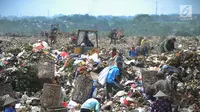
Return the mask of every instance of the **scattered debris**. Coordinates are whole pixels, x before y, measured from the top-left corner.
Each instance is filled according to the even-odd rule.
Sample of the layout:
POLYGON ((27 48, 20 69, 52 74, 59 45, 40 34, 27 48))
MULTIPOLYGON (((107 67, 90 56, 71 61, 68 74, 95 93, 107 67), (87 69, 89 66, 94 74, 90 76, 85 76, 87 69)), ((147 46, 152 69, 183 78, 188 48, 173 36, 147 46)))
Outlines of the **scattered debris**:
POLYGON ((148 112, 152 103, 149 99, 157 93, 153 85, 160 80, 157 73, 164 64, 178 68, 181 72, 176 75, 167 76, 164 80, 170 82, 170 94, 168 94, 173 108, 182 111, 199 111, 200 103, 199 105, 200 86, 199 82, 200 76, 200 51, 197 47, 196 44, 189 46, 189 43, 193 43, 195 40, 188 38, 177 37, 176 50, 161 54, 158 51, 160 50, 155 47, 160 43, 156 37, 150 38, 153 45, 155 45, 148 56, 141 56, 129 57, 128 54, 132 44, 138 45, 137 38, 127 38, 126 43, 118 43, 115 46, 117 50, 123 51, 124 68, 121 72, 122 76, 120 84, 123 86, 124 90, 118 92, 112 95, 112 101, 105 100, 106 92, 103 86, 105 81, 105 77, 101 77, 101 84, 97 84, 99 73, 102 74, 106 72, 105 68, 112 64, 115 60, 107 54, 114 46, 109 44, 108 39, 102 38, 99 39, 100 47, 97 52, 93 52, 93 54, 82 54, 78 55, 69 50, 70 45, 61 38, 57 39, 57 44, 50 46, 44 41, 30 40, 33 38, 27 39, 16 38, 12 42, 8 39, 2 39, 3 43, 0 43, 2 46, 2 52, 0 56, 0 88, 2 92, 0 94, 1 99, 0 101, 0 105, 2 105, 6 95, 20 100, 17 109, 20 112, 35 111, 43 111, 54 112, 57 110, 64 112, 69 110, 73 112, 79 110, 82 104, 91 96, 95 96, 95 93, 102 96, 103 101, 101 103, 101 110, 106 112, 117 111, 121 111, 125 112, 130 111, 148 112), (65 101, 65 107, 61 107, 65 101), (23 40, 25 42, 19 42, 23 40))

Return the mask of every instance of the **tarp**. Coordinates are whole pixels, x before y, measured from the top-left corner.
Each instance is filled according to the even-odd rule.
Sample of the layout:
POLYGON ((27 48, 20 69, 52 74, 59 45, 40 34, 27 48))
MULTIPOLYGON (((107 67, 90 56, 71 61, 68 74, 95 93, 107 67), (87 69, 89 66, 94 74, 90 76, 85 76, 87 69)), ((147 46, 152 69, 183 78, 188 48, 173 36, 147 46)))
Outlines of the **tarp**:
POLYGON ((104 85, 106 81, 107 75, 110 70, 111 66, 109 66, 105 68, 99 73, 98 82, 99 84, 104 85))
POLYGON ((33 49, 32 50, 33 52, 37 52, 43 50, 49 50, 50 48, 46 42, 44 41, 40 41, 42 42, 38 42, 34 44, 33 45, 33 49))

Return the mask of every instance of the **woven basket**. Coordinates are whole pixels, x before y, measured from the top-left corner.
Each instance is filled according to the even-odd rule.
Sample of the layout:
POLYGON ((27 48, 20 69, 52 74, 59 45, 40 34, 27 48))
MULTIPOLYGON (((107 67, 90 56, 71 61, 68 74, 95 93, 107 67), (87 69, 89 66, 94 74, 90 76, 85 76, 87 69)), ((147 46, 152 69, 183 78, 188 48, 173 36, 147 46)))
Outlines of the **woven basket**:
POLYGON ((13 93, 12 87, 11 84, 0 84, 0 112, 2 109, 1 105, 2 106, 4 102, 2 98, 3 98, 3 96, 8 94, 8 96, 9 94, 12 98, 14 94, 13 93))
POLYGON ((42 87, 44 83, 52 83, 52 79, 54 78, 54 69, 55 71, 54 64, 54 60, 46 58, 41 58, 38 64, 38 77, 42 87))
POLYGON ((81 104, 83 103, 88 99, 92 89, 93 83, 92 79, 91 79, 84 75, 79 75, 76 80, 75 82, 75 86, 72 96, 73 94, 72 99, 72 100, 78 103, 82 103, 81 104))

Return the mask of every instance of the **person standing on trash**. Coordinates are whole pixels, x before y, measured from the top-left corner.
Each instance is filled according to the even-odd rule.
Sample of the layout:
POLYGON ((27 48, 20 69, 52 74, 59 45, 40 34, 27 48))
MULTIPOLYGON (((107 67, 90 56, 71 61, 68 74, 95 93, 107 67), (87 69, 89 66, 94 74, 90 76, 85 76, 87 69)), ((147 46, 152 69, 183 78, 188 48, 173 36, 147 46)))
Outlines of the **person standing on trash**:
POLYGON ((134 45, 129 51, 129 56, 132 57, 136 57, 138 55, 137 51, 138 53, 137 49, 135 49, 134 45))
POLYGON ((117 49, 115 47, 109 52, 109 56, 113 58, 115 57, 117 53, 117 49))
POLYGON ((158 91, 156 95, 153 96, 157 98, 157 99, 151 106, 151 112, 172 112, 172 108, 170 102, 165 98, 169 96, 167 95, 161 91, 158 91))
POLYGON ((75 32, 74 31, 71 35, 71 40, 73 45, 76 45, 77 43, 77 37, 75 36, 77 36, 75 32))
POLYGON ((116 45, 116 39, 117 33, 117 29, 112 29, 109 34, 108 36, 111 40, 110 43, 111 45, 114 41, 114 45, 116 45))
POLYGON ((57 42, 57 38, 58 28, 57 29, 54 25, 54 27, 52 27, 49 38, 50 38, 51 42, 51 44, 53 44, 57 42))
POLYGON ((114 58, 114 65, 118 65, 116 64, 119 63, 122 65, 118 66, 118 68, 120 73, 119 78, 119 80, 121 80, 121 76, 123 71, 124 66, 123 53, 122 51, 118 51, 116 56, 114 58))
POLYGON ((116 38, 118 41, 122 39, 124 37, 124 33, 123 29, 119 29, 116 34, 116 38))
POLYGON ((151 48, 150 44, 150 40, 146 38, 143 38, 141 41, 141 46, 140 44, 142 55, 146 56, 149 55, 151 48))
POLYGON ((136 49, 138 51, 138 55, 142 55, 145 56, 149 55, 151 48, 150 44, 150 40, 146 38, 142 38, 141 43, 140 41, 140 46, 137 46, 136 49))
POLYGON ((122 63, 120 62, 116 62, 114 66, 111 66, 110 70, 107 75, 106 82, 106 87, 107 95, 107 99, 110 99, 111 98, 111 94, 113 93, 112 89, 114 88, 117 92, 118 91, 122 89, 120 85, 119 86, 120 79, 119 81, 120 72, 119 68, 121 68, 122 63))
POLYGON ((115 57, 115 63, 121 62, 120 63, 122 64, 119 69, 122 70, 123 68, 123 62, 124 64, 123 56, 123 52, 122 51, 118 51, 115 57))
POLYGON ((100 112, 100 106, 101 98, 102 98, 99 94, 97 97, 93 98, 91 98, 87 100, 82 104, 80 112, 91 112, 95 111, 96 112, 100 112))
POLYGON ((162 42, 161 42, 159 46, 160 46, 160 52, 163 53, 171 51, 173 51, 175 48, 174 43, 175 45, 176 38, 170 38, 172 39, 167 39, 162 42))
POLYGON ((11 97, 7 97, 3 105, 4 108, 5 106, 4 112, 16 112, 15 108, 15 104, 17 101, 17 100, 11 97))

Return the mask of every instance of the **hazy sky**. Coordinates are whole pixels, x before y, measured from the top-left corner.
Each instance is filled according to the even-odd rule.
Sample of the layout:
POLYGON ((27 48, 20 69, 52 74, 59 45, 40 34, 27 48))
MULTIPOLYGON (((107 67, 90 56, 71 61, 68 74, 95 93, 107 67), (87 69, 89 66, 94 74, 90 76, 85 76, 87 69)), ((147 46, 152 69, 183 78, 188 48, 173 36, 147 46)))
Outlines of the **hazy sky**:
POLYGON ((192 5, 192 12, 200 14, 200 0, 4 0, 0 0, 0 15, 5 16, 15 15, 16 16, 48 16, 48 9, 49 11, 49 15, 51 16, 59 14, 69 15, 72 14, 80 14, 101 15, 113 15, 117 16, 122 15, 126 15, 126 16, 144 13, 147 14, 155 14, 156 10, 156 1, 158 2, 157 8, 158 14, 170 14, 174 13, 179 14, 180 10, 180 5, 192 5))

